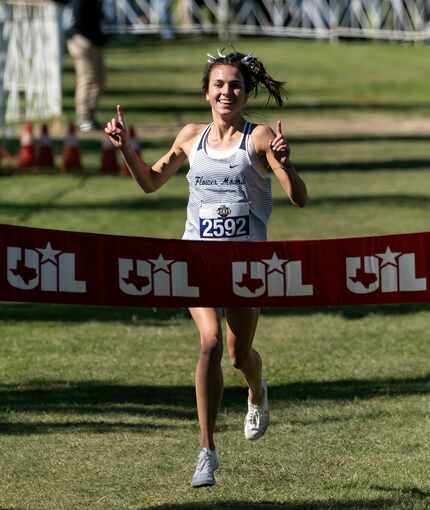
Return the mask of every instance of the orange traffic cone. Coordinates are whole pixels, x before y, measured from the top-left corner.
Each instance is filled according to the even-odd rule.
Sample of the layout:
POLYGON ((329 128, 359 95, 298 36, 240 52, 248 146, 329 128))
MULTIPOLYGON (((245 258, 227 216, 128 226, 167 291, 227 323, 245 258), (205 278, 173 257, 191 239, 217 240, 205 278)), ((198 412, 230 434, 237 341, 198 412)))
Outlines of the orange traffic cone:
POLYGON ((36 155, 35 146, 33 138, 33 126, 31 122, 27 122, 22 129, 20 141, 20 147, 18 155, 18 163, 19 167, 23 168, 27 168, 35 166, 36 160, 36 155))
MULTIPOLYGON (((133 126, 129 127, 129 131, 130 141, 137 155, 140 157, 141 147, 141 145, 137 137, 135 129, 133 126)), ((123 162, 121 166, 120 173, 120 175, 129 176, 131 175, 125 162, 123 162)))
POLYGON ((106 174, 119 173, 119 167, 115 147, 107 136, 104 136, 102 141, 101 154, 101 164, 100 171, 102 174, 106 174))
POLYGON ((68 132, 66 137, 64 141, 63 156, 63 162, 61 168, 62 171, 73 170, 78 170, 82 168, 80 147, 78 139, 77 139, 75 126, 73 123, 69 123, 68 132))
POLYGON ((53 148, 52 140, 49 135, 48 125, 43 123, 41 135, 38 141, 36 161, 36 166, 42 168, 51 167, 55 167, 54 163, 53 148))

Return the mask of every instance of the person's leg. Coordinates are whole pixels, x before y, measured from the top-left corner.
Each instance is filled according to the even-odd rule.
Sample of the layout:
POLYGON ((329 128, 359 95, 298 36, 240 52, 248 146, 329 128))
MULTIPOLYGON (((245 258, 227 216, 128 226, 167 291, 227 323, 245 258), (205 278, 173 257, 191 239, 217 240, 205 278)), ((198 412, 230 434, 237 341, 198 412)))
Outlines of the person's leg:
POLYGON ((103 51, 101 48, 91 44, 88 54, 89 71, 87 76, 89 81, 87 103, 88 107, 89 117, 92 121, 96 121, 96 115, 97 103, 105 82, 105 69, 103 51))
POLYGON ((171 12, 172 8, 172 0, 156 0, 156 5, 155 6, 157 10, 158 22, 160 25, 160 34, 163 40, 170 40, 174 38, 174 31, 172 21, 172 16, 171 12))
POLYGON ((197 364, 195 377, 197 408, 200 430, 200 450, 195 471, 192 478, 192 484, 195 488, 214 485, 215 481, 214 473, 219 464, 213 436, 217 414, 222 396, 223 388, 223 378, 221 369, 222 347, 222 335, 219 311, 213 308, 190 308, 191 314, 200 334, 200 352, 197 364))
POLYGON ((213 436, 217 413, 221 402, 223 390, 223 377, 221 367, 221 361, 223 348, 222 341, 222 335, 220 315, 219 311, 213 308, 190 308, 191 315, 198 329, 200 336, 200 351, 196 369, 195 379, 196 391, 197 409, 200 428, 200 446, 203 448, 215 449, 214 439, 213 436))
POLYGON ((261 377, 262 369, 262 363, 260 355, 256 350, 252 348, 252 343, 254 338, 259 316, 259 309, 253 308, 236 308, 234 309, 226 309, 227 331, 227 345, 229 357, 231 362, 234 367, 242 371, 249 387, 249 397, 251 402, 256 405, 260 404, 262 397, 261 377))
POLYGON ((75 104, 77 123, 79 124, 91 120, 90 110, 88 102, 91 86, 93 73, 91 63, 89 58, 90 46, 91 43, 85 38, 77 34, 70 39, 69 39, 67 44, 69 52, 73 59, 75 68, 76 78, 75 104))
POLYGON ((264 434, 269 424, 269 410, 267 384, 262 378, 262 363, 260 355, 256 350, 252 348, 252 344, 258 320, 259 313, 259 309, 226 309, 227 327, 227 344, 230 359, 234 367, 241 370, 244 375, 249 387, 248 402, 248 410, 245 418, 244 427, 245 437, 249 440, 256 440, 264 434))

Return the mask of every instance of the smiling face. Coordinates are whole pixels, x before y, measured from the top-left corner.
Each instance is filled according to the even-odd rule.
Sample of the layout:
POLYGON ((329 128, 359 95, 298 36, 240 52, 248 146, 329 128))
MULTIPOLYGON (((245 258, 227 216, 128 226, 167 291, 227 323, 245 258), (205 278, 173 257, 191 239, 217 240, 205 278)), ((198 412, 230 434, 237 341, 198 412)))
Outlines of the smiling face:
POLYGON ((247 99, 247 95, 245 91, 245 85, 243 77, 240 71, 236 66, 230 65, 215 65, 210 72, 208 87, 206 93, 206 98, 210 104, 213 112, 223 116, 240 115, 242 108, 245 104, 247 99))

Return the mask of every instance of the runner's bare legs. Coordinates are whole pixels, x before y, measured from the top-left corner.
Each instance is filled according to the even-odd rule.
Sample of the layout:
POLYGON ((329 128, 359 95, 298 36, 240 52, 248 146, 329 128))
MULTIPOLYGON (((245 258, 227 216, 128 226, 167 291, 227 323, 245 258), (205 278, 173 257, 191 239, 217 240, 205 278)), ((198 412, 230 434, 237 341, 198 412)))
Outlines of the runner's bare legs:
POLYGON ((259 405, 261 401, 262 395, 261 379, 262 373, 262 363, 261 358, 258 352, 252 348, 252 343, 254 338, 259 316, 260 310, 255 308, 235 308, 235 309, 225 309, 227 324, 227 347, 231 363, 236 368, 240 369, 244 375, 250 389, 249 394, 250 401, 254 404, 259 405))

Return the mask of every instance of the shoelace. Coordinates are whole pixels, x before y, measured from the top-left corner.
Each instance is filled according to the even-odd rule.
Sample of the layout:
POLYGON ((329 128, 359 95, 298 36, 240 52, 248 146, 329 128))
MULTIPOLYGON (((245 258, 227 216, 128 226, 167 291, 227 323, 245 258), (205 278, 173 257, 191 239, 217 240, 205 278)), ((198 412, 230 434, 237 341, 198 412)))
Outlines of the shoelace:
POLYGON ((197 471, 201 471, 205 470, 206 467, 210 467, 211 466, 211 462, 212 456, 207 452, 201 452, 199 455, 196 469, 197 471))
POLYGON ((261 418, 260 407, 252 404, 251 403, 249 407, 248 418, 248 422, 252 425, 258 427, 261 418))

